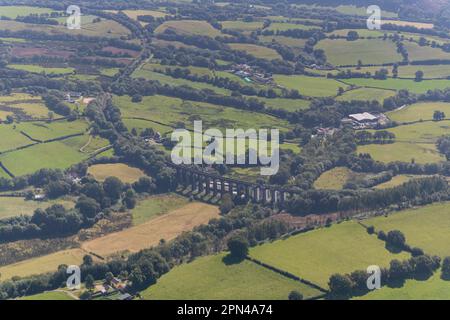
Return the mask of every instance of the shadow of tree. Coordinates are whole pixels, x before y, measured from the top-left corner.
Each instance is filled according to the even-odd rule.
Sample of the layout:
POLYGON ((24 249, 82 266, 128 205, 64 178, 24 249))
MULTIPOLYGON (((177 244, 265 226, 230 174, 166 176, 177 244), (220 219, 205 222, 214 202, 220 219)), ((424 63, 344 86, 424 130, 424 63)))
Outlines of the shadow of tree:
POLYGON ((232 265, 241 263, 244 259, 245 261, 245 257, 243 258, 236 257, 231 255, 232 254, 229 254, 224 257, 223 256, 222 262, 226 265, 232 265))

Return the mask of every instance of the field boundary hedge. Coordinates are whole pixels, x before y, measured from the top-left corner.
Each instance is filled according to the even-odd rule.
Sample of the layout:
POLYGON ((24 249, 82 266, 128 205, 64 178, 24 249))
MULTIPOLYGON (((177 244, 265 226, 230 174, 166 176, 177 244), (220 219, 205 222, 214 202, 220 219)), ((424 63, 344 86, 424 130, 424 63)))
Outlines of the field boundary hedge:
POLYGON ((277 273, 283 276, 296 281, 300 282, 316 289, 324 293, 326 295, 329 291, 314 283, 308 280, 299 277, 293 274, 265 263, 249 256, 248 255, 245 259, 252 262, 267 269, 277 273))

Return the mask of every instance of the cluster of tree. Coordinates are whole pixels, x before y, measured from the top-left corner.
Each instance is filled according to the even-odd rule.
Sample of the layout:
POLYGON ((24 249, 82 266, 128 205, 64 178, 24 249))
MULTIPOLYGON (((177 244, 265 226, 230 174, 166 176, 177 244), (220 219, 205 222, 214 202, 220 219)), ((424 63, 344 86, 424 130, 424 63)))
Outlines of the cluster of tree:
POLYGON ((45 104, 48 109, 54 112, 63 116, 68 116, 70 115, 72 111, 70 107, 61 100, 59 96, 53 94, 50 94, 43 96, 43 99, 45 104))
POLYGON ((357 144, 361 145, 372 144, 387 144, 394 143, 396 137, 394 133, 384 130, 379 130, 372 133, 369 131, 363 130, 361 131, 356 131, 355 133, 355 137, 357 144))
POLYGON ((356 190, 362 188, 370 188, 378 185, 385 182, 390 181, 393 177, 393 175, 391 171, 384 171, 386 172, 381 172, 377 174, 371 174, 363 175, 345 183, 344 188, 345 189, 349 189, 356 190))
MULTIPOLYGON (((426 278, 430 277, 440 266, 441 260, 438 256, 419 255, 404 261, 392 260, 389 268, 385 268, 381 269, 381 284, 382 286, 390 284, 397 285, 408 279, 426 278)), ((358 270, 348 274, 343 275, 339 274, 334 274, 329 278, 330 297, 336 299, 347 299, 356 296, 363 295, 369 292, 367 282, 370 275, 368 274, 366 270, 358 270)))
POLYGON ((446 156, 446 159, 450 161, 450 136, 443 136, 437 140, 437 147, 440 152, 441 153, 446 156))
POLYGON ((383 190, 346 190, 342 191, 312 190, 303 191, 296 195, 285 204, 289 212, 294 212, 300 215, 315 213, 320 214, 332 212, 358 212, 362 210, 374 210, 393 207, 404 208, 413 205, 422 205, 440 201, 444 201, 449 198, 448 182, 444 179, 439 177, 433 177, 413 180, 394 188, 383 190))

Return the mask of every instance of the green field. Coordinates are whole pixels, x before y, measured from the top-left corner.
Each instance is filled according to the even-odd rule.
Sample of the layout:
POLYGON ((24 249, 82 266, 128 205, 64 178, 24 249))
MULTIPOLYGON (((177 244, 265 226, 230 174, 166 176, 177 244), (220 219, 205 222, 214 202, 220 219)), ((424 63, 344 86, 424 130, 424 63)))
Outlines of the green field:
POLYGON ((368 145, 358 146, 357 153, 369 153, 373 159, 386 163, 397 161, 408 162, 414 161, 414 162, 423 164, 440 162, 445 161, 445 157, 441 154, 439 152, 434 144, 426 143, 417 143, 397 142, 392 144, 378 145, 368 145))
POLYGON ((228 45, 234 50, 241 51, 247 52, 246 53, 261 59, 273 60, 274 59, 282 59, 281 57, 276 50, 269 48, 257 45, 252 44, 236 43, 232 43, 228 45))
MULTIPOLYGON (((416 75, 415 76, 416 72, 420 70, 424 72, 424 79, 441 79, 446 78, 450 76, 450 65, 406 65, 404 66, 399 66, 398 71, 398 78, 404 78, 415 79, 416 75)), ((340 69, 345 71, 345 70, 349 69, 355 72, 360 72, 364 73, 369 72, 373 75, 377 71, 383 68, 387 70, 390 77, 392 77, 392 66, 384 66, 386 67, 378 66, 373 66, 371 67, 361 67, 358 71, 356 67, 344 68, 340 69)))
POLYGON ((133 224, 136 225, 143 223, 153 218, 164 214, 179 208, 187 204, 188 203, 188 199, 175 194, 166 194, 160 195, 152 196, 138 202, 136 206, 132 211, 133 220, 133 224))
POLYGON ((317 189, 341 190, 352 175, 353 173, 351 170, 345 167, 337 167, 332 169, 321 174, 319 178, 314 182, 314 187, 317 189))
POLYGON ((410 105, 400 110, 394 111, 387 114, 391 120, 399 122, 412 122, 422 120, 432 120, 434 111, 441 111, 445 113, 447 117, 450 117, 450 103, 438 102, 423 102, 410 105))
POLYGON ((429 254, 437 255, 443 258, 450 255, 450 248, 448 244, 448 232, 450 225, 450 203, 446 202, 426 206, 415 209, 411 209, 391 214, 387 217, 379 217, 366 220, 364 224, 374 226, 376 230, 382 230, 386 232, 393 230, 399 230, 404 233, 408 244, 413 247, 419 247, 429 254))
POLYGON ((74 134, 83 133, 88 129, 88 125, 85 121, 81 120, 75 121, 55 121, 51 123, 37 122, 31 122, 21 123, 16 125, 16 130, 23 131, 34 139, 44 141, 56 138, 74 134))
MULTIPOLYGON (((181 99, 157 95, 155 96, 145 97, 141 103, 132 103, 130 97, 126 96, 121 97, 115 96, 114 99, 115 104, 121 109, 124 118, 136 117, 148 119, 176 127, 181 122, 185 124, 187 128, 192 128, 194 119, 202 119, 205 130, 210 127, 225 128, 278 128, 282 131, 286 131, 290 126, 288 122, 264 114, 246 111, 233 108, 214 105, 206 103, 187 101, 182 101, 181 99)), ((147 126, 153 126, 150 121, 147 126)))
POLYGON ((320 295, 319 291, 294 280, 289 279, 246 260, 239 263, 226 264, 223 260, 226 254, 221 254, 213 256, 199 258, 193 262, 175 267, 167 274, 161 277, 158 282, 141 293, 144 299, 159 300, 169 299, 194 300, 210 299, 215 300, 246 300, 251 299, 262 300, 286 300, 292 290, 300 291, 306 298, 320 295))
POLYGON ((421 176, 407 175, 396 175, 398 176, 394 176, 391 180, 384 183, 378 185, 373 188, 378 189, 386 189, 395 187, 403 184, 411 180, 418 178, 422 177, 421 176))
POLYGON ((88 155, 84 154, 73 148, 67 145, 67 140, 63 142, 54 142, 42 144, 38 144, 28 148, 0 155, 0 160, 14 175, 19 176, 32 173, 42 168, 66 169, 67 168, 86 159, 88 155))
POLYGON ((311 102, 307 100, 295 99, 291 99, 277 98, 273 99, 265 98, 258 98, 258 100, 260 100, 264 102, 266 107, 271 108, 278 109, 282 109, 287 111, 292 112, 309 108, 310 103, 311 102))
POLYGON ((71 74, 73 73, 75 69, 70 67, 60 68, 51 67, 51 68, 39 66, 40 65, 19 64, 11 64, 7 67, 14 69, 21 70, 33 73, 43 73, 51 75, 56 75, 71 74))
POLYGON ((350 84, 362 87, 368 87, 384 89, 388 89, 399 90, 406 89, 414 93, 420 94, 425 93, 429 90, 440 89, 445 89, 450 87, 450 84, 448 80, 425 80, 421 82, 417 82, 411 79, 394 79, 390 78, 386 80, 380 80, 361 78, 356 79, 347 79, 343 82, 350 84))
POLYGON ((38 300, 43 301, 48 300, 55 301, 72 300, 76 300, 68 294, 60 291, 49 291, 51 292, 46 292, 39 294, 23 297, 19 299, 22 300, 38 300))
POLYGON ((326 39, 319 42, 315 49, 323 49, 330 63, 337 66, 346 65, 357 65, 359 59, 365 64, 379 64, 399 62, 402 61, 402 57, 397 53, 395 44, 391 41, 385 41, 377 39, 362 39, 355 41, 348 41, 344 39, 330 40, 332 39, 326 39))
POLYGON ((445 160, 445 157, 439 153, 435 145, 436 140, 441 136, 448 133, 448 121, 441 122, 422 122, 411 125, 405 125, 388 129, 396 135, 396 143, 385 145, 367 145, 358 147, 358 152, 363 153, 370 153, 374 159, 385 162, 396 161, 403 161, 408 162, 412 159, 419 163, 437 162, 445 160))
POLYGON ((408 53, 410 61, 420 61, 434 59, 441 59, 446 60, 450 59, 450 53, 444 51, 439 48, 434 48, 426 46, 421 46, 417 43, 408 41, 404 43, 406 49, 408 53))
POLYGON ((212 85, 207 83, 190 81, 185 79, 171 77, 164 74, 159 73, 148 70, 144 67, 143 69, 139 69, 134 72, 132 76, 135 78, 143 78, 147 80, 159 81, 162 84, 166 84, 178 86, 188 86, 200 90, 205 89, 209 89, 219 94, 227 95, 231 94, 231 91, 223 88, 216 87, 212 85))
POLYGON ((406 253, 393 254, 386 250, 383 242, 379 240, 373 235, 369 235, 364 228, 355 222, 345 222, 328 228, 316 230, 258 246, 250 250, 250 256, 270 265, 289 272, 320 285, 326 288, 330 276, 335 273, 348 273, 360 269, 364 270, 371 265, 388 266, 391 260, 395 258, 402 260, 408 257, 406 253))
POLYGON ((0 6, 0 16, 4 16, 13 19, 17 18, 19 16, 26 16, 32 14, 48 14, 55 11, 55 10, 48 8, 44 8, 28 6, 0 6))
POLYGON ((379 290, 373 291, 361 297, 357 297, 356 300, 450 300, 450 282, 441 279, 440 276, 441 272, 437 271, 433 276, 425 281, 407 279, 402 287, 397 288, 383 287, 379 290))
POLYGON ((2 152, 23 146, 35 143, 26 137, 27 136, 22 135, 18 129, 14 129, 13 125, 0 125, 0 134, 2 138, 0 142, 0 152, 2 152))
POLYGON ((345 85, 337 81, 332 79, 328 79, 324 77, 311 77, 300 75, 291 76, 281 75, 275 75, 274 79, 276 83, 288 89, 294 89, 298 90, 302 94, 307 96, 318 97, 327 97, 334 96, 337 94, 339 87, 346 87, 345 85))
POLYGON ((0 219, 7 218, 15 216, 24 215, 32 215, 37 208, 45 209, 54 204, 59 204, 63 205, 67 208, 71 208, 74 207, 74 203, 71 201, 60 200, 56 201, 48 201, 42 202, 27 200, 23 198, 19 197, 0 197, 0 219))
POLYGON ((395 96, 396 92, 395 91, 378 89, 370 88, 361 88, 347 91, 342 95, 335 100, 342 101, 350 101, 354 100, 369 101, 375 100, 381 103, 387 98, 390 97, 395 96))
POLYGON ((167 21, 165 22, 157 28, 156 27, 155 33, 161 33, 168 29, 172 30, 179 34, 186 35, 192 34, 199 35, 214 37, 221 35, 220 31, 214 28, 208 23, 206 21, 188 20, 175 20, 171 21, 167 21))
POLYGON ((223 21, 221 22, 223 29, 227 29, 241 31, 243 32, 248 31, 253 31, 264 28, 263 27, 263 22, 261 21, 246 22, 237 20, 239 21, 223 21))
POLYGON ((303 30, 320 29, 320 27, 316 26, 299 24, 293 23, 282 23, 276 22, 271 24, 267 30, 276 31, 280 31, 293 30, 298 29, 303 30))
POLYGON ((117 22, 110 20, 103 20, 97 23, 84 24, 83 28, 79 30, 71 30, 60 25, 55 26, 51 25, 35 24, 31 24, 14 21, 10 21, 0 20, 0 30, 23 31, 30 30, 30 28, 37 32, 41 32, 49 34, 80 34, 93 37, 98 36, 113 38, 119 38, 130 34, 129 30, 117 22))

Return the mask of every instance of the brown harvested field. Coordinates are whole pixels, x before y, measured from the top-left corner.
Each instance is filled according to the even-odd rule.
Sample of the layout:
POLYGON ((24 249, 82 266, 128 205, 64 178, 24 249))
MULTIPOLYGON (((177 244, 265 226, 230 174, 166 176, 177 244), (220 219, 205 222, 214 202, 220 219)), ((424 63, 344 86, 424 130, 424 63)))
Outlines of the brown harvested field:
POLYGON ((415 27, 421 29, 433 29, 434 27, 434 25, 430 23, 412 22, 408 21, 394 20, 383 20, 382 23, 385 24, 393 24, 399 26, 408 26, 415 27))
POLYGON ((113 164, 99 164, 91 166, 88 170, 88 174, 90 174, 99 181, 104 181, 108 177, 113 176, 119 178, 123 182, 128 183, 132 183, 140 179, 140 177, 145 176, 145 173, 141 170, 137 168, 131 167, 125 164, 121 163, 115 163, 113 164))
POLYGON ((218 207, 202 203, 190 203, 167 214, 155 218, 147 222, 131 228, 86 242, 82 244, 82 249, 105 257, 119 252, 134 252, 157 245, 162 238, 167 241, 173 239, 184 232, 191 230, 196 226, 208 223, 210 220, 219 216, 219 211, 218 207))
POLYGON ((175 20, 171 21, 167 21, 162 24, 156 28, 155 33, 163 33, 167 29, 173 30, 175 32, 182 35, 198 35, 214 37, 221 35, 221 32, 205 21, 191 20, 175 20))
POLYGON ((56 271, 59 265, 65 264, 68 265, 80 265, 83 260, 83 256, 87 254, 80 249, 69 249, 43 256, 26 260, 13 264, 0 267, 1 280, 6 280, 16 276, 23 277, 56 271))

